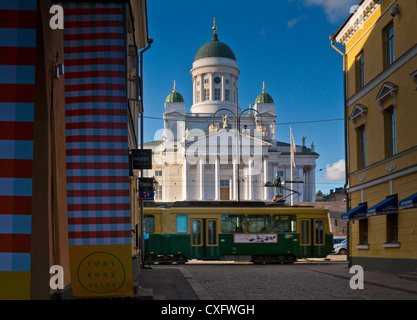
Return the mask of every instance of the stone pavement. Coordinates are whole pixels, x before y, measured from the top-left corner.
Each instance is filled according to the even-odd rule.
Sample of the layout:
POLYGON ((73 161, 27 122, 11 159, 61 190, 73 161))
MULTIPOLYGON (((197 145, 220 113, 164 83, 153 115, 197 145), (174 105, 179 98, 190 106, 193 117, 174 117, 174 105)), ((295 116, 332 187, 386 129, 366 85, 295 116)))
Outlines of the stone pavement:
MULTIPOLYGON (((142 269, 136 280, 140 287, 139 291, 141 299, 158 300, 212 300, 212 297, 206 290, 187 270, 187 265, 183 266, 160 266, 156 265, 150 269, 142 269)), ((340 278, 349 279, 354 275, 349 272, 348 264, 339 257, 332 262, 327 259, 313 259, 303 260, 294 264, 294 267, 301 268, 320 273, 329 275, 340 278)), ((417 281, 402 279, 396 275, 385 273, 368 271, 364 271, 364 282, 370 284, 414 294, 417 294, 417 281)), ((207 264, 207 262, 197 261, 192 261, 188 264, 207 264)), ((234 263, 232 262, 216 261, 218 262, 210 262, 214 264, 225 263, 234 263)))

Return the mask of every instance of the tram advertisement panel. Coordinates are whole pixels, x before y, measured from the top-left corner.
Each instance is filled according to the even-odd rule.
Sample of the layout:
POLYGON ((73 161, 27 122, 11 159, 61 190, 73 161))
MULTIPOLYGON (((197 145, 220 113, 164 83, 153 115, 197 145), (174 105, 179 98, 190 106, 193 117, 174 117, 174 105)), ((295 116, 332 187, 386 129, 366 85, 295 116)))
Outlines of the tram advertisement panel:
POLYGON ((278 241, 277 234, 235 234, 234 237, 234 243, 277 243, 278 241))

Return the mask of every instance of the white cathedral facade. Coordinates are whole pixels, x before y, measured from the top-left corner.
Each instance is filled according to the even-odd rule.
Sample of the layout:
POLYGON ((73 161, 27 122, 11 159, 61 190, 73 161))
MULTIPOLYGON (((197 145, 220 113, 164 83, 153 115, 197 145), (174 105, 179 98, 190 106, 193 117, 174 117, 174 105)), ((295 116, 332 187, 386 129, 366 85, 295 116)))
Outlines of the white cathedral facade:
MULTIPOLYGON (((294 201, 315 201, 315 162, 319 155, 314 150, 314 146, 307 149, 304 138, 301 146, 296 146, 295 159, 296 167, 290 167, 290 144, 277 141, 275 104, 271 96, 263 89, 256 99, 253 107, 241 108, 238 103, 238 82, 240 72, 235 55, 231 48, 218 40, 215 25, 212 40, 205 44, 197 51, 191 70, 193 89, 193 102, 187 113, 185 101, 174 85, 174 89, 165 100, 164 127, 160 139, 145 144, 145 148, 153 150, 153 169, 145 171, 146 176, 155 177, 158 182, 158 187, 155 197, 155 201, 171 202, 193 200, 252 200, 271 201, 276 193, 276 188, 265 186, 272 184, 278 176, 282 182, 290 180, 292 168, 292 181, 299 182, 293 184, 294 201)), ((285 188, 281 189, 283 198, 289 201, 289 183, 284 184, 285 188)))

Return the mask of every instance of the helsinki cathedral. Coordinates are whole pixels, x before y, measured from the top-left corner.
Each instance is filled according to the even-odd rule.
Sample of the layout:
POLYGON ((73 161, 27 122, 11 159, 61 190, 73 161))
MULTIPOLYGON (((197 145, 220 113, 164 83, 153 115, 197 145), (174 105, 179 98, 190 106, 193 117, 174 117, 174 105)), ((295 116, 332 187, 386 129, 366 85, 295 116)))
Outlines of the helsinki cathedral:
POLYGON ((164 128, 161 133, 161 139, 145 143, 144 148, 153 150, 153 170, 145 170, 145 176, 156 178, 158 185, 154 201, 172 202, 192 200, 271 201, 278 194, 288 201, 290 193, 289 183, 292 169, 293 195, 294 202, 315 201, 315 162, 319 155, 314 150, 314 144, 309 148, 305 146, 305 136, 301 145, 295 145, 295 165, 291 166, 290 143, 277 141, 275 102, 271 95, 267 93, 264 84, 262 90, 254 101, 253 107, 243 108, 238 103, 238 85, 240 71, 235 54, 228 45, 220 41, 214 21, 212 39, 197 50, 191 69, 192 80, 193 100, 189 110, 182 96, 174 84, 173 90, 165 99, 164 128), (281 182, 281 188, 276 187, 277 180, 281 182))

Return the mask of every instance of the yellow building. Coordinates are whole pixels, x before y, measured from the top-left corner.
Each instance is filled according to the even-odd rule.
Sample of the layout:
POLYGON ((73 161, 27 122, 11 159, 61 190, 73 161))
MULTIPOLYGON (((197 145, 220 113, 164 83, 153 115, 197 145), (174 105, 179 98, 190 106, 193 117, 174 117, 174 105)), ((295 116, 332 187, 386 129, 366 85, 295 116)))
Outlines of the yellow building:
POLYGON ((352 265, 362 265, 365 269, 399 274, 417 270, 417 130, 416 126, 417 114, 417 26, 417 2, 406 0, 363 0, 347 20, 330 38, 333 47, 344 56, 346 149, 347 153, 346 169, 346 181, 348 185, 348 212, 342 217, 349 222, 349 257, 352 265), (335 42, 345 46, 345 53, 338 49, 335 42))

